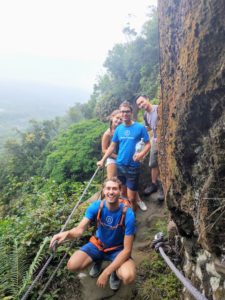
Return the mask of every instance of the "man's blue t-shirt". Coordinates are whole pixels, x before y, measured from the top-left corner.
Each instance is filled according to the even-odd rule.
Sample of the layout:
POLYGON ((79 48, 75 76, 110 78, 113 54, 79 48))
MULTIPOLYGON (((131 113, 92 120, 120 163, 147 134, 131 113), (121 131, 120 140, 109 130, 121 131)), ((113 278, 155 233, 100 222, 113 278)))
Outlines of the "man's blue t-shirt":
POLYGON ((135 152, 135 147, 142 137, 145 143, 149 141, 149 137, 148 133, 146 129, 143 125, 136 122, 135 121, 132 125, 128 126, 124 125, 125 124, 120 124, 116 129, 113 136, 112 141, 116 143, 119 143, 119 150, 117 155, 117 159, 116 161, 118 165, 123 165, 135 167, 139 167, 140 166, 140 162, 134 162, 133 157, 133 156, 135 152))
MULTIPOLYGON (((124 226, 118 226, 117 229, 112 229, 112 226, 116 226, 120 221, 122 215, 123 203, 120 203, 120 207, 115 211, 110 211, 107 207, 105 202, 101 212, 101 222, 105 225, 99 225, 96 232, 96 237, 100 239, 100 241, 104 244, 105 248, 108 248, 119 245, 123 245, 124 240, 124 236, 134 235, 136 230, 135 225, 135 218, 134 213, 131 208, 127 208, 125 217, 124 226)), ((99 208, 101 200, 99 200, 92 203, 87 209, 85 213, 85 217, 92 221, 96 221, 99 208)))

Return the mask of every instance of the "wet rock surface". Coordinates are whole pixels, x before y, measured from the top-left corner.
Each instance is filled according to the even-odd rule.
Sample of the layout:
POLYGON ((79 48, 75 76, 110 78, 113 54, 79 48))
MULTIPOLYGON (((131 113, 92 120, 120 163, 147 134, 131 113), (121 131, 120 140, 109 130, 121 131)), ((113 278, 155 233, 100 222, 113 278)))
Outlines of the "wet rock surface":
POLYGON ((225 224, 225 50, 225 4, 224 0, 200 1, 173 0, 165 1, 159 0, 159 19, 162 99, 159 110, 160 118, 159 134, 160 138, 159 147, 161 176, 167 197, 167 204, 182 239, 184 250, 184 272, 209 299, 225 299, 225 236, 224 232, 225 224))

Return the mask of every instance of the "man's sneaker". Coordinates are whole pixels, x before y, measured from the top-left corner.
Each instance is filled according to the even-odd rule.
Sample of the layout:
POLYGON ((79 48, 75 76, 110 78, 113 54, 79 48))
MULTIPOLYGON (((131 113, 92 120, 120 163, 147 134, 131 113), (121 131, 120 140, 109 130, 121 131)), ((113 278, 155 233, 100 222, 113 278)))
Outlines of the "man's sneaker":
POLYGON ((157 185, 153 183, 151 185, 144 190, 144 194, 147 195, 149 195, 157 191, 157 185))
POLYGON ((145 203, 141 200, 136 202, 138 203, 137 204, 142 211, 147 211, 147 207, 145 203))
POLYGON ((112 273, 111 273, 109 281, 110 289, 115 291, 119 289, 121 281, 118 277, 115 271, 112 273))
POLYGON ((101 272, 101 269, 102 261, 97 261, 93 262, 93 264, 89 272, 89 275, 94 278, 98 276, 101 272))
POLYGON ((163 202, 164 200, 164 193, 162 189, 163 188, 159 188, 158 196, 157 199, 159 202, 163 202))

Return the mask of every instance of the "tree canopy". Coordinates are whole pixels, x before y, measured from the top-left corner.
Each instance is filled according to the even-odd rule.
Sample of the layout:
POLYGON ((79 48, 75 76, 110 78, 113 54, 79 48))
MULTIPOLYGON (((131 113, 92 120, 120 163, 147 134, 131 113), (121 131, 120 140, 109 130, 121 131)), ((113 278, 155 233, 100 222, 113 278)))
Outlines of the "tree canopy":
POLYGON ((68 179, 81 181, 86 180, 90 177, 92 172, 96 169, 96 164, 97 158, 100 158, 101 154, 101 137, 106 127, 102 122, 95 120, 85 121, 72 125, 67 131, 63 132, 47 146, 46 152, 48 153, 45 165, 43 171, 43 175, 51 178, 61 183, 68 179))
POLYGON ((104 64, 106 72, 103 76, 99 77, 98 83, 94 86, 94 92, 96 100, 96 114, 99 118, 103 118, 111 113, 111 111, 117 108, 122 101, 126 100, 134 104, 136 97, 140 94, 145 94, 154 99, 157 95, 159 83, 159 55, 158 32, 158 22, 156 9, 152 9, 149 15, 149 19, 143 26, 141 35, 134 35, 134 32, 128 27, 126 27, 126 33, 128 32, 132 37, 126 44, 117 44, 109 52, 104 64))
MULTIPOLYGON (((30 263, 35 261, 35 254, 41 244, 44 236, 50 235, 58 230, 81 193, 83 189, 85 181, 89 179, 96 168, 96 162, 101 156, 101 137, 108 125, 102 122, 122 101, 127 100, 134 104, 136 97, 141 93, 153 98, 157 96, 159 83, 159 58, 157 14, 155 9, 151 9, 148 20, 144 25, 140 35, 127 24, 123 31, 128 41, 123 44, 116 44, 109 52, 104 64, 106 72, 98 78, 89 101, 85 103, 77 103, 69 109, 66 115, 62 117, 58 117, 51 121, 31 121, 28 129, 17 133, 17 137, 7 141, 4 152, 0 160, 0 234, 2 239, 0 245, 2 266, 0 270, 0 275, 6 274, 6 279, 0 281, 0 297, 10 299, 21 296, 21 290, 11 289, 14 285, 13 279, 10 272, 6 273, 5 269, 12 265, 15 260, 19 262, 23 270, 23 261, 30 263), (16 259, 10 264, 6 261, 8 253, 16 259)), ((58 284, 67 285, 65 272, 59 274, 56 280, 58 284)), ((57 298, 60 291, 51 289, 49 299, 57 298)), ((26 276, 18 281, 25 287, 29 280, 26 276)), ((73 222, 78 222, 81 215, 77 215, 73 222)), ((99 188, 100 178, 93 186, 99 188)), ((37 291, 35 291, 31 299, 36 299, 37 291)))

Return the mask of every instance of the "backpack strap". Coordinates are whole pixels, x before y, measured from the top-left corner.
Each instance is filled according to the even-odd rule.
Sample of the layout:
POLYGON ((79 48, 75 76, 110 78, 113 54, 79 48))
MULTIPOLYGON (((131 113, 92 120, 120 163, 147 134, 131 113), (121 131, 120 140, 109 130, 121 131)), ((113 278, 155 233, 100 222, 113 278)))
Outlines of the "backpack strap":
MULTIPOLYGON (((129 200, 121 199, 118 200, 123 200, 119 202, 122 203, 123 203, 122 212, 120 220, 118 224, 109 228, 112 230, 114 230, 120 226, 124 228, 125 218, 127 210, 129 206, 129 201, 127 206, 126 200, 127 201, 129 200)), ((101 214, 105 201, 106 200, 102 200, 99 206, 99 207, 96 220, 97 220, 97 226, 101 225, 104 226, 106 225, 102 223, 101 218, 101 214)))
POLYGON ((97 224, 98 226, 101 222, 101 218, 100 220, 101 214, 101 212, 105 202, 105 200, 102 200, 100 203, 97 215, 96 222, 97 220, 97 224))
POLYGON ((125 227, 124 226, 126 213, 128 208, 128 206, 124 205, 122 209, 122 213, 120 221, 118 225, 119 226, 125 227))
POLYGON ((96 246, 99 250, 105 252, 103 253, 107 253, 107 252, 115 250, 119 248, 122 248, 123 247, 122 243, 121 245, 112 246, 114 247, 105 248, 104 244, 95 236, 92 236, 89 241, 90 242, 96 246))
MULTIPOLYGON (((123 247, 123 245, 117 245, 109 248, 105 248, 104 244, 102 243, 100 239, 95 236, 92 236, 89 241, 93 244, 100 250, 104 252, 108 252, 116 249, 119 248, 123 247)), ((114 226, 110 229, 114 230, 118 228, 120 226, 124 228, 125 218, 128 207, 128 206, 123 203, 122 212, 121 217, 119 223, 115 226, 114 226)), ((104 226, 101 221, 101 212, 105 202, 105 200, 104 200, 100 202, 100 203, 97 215, 97 223, 98 227, 100 225, 104 226)))
POLYGON ((132 207, 131 204, 130 200, 128 198, 121 196, 119 199, 119 203, 122 203, 126 206, 131 208, 132 207))

